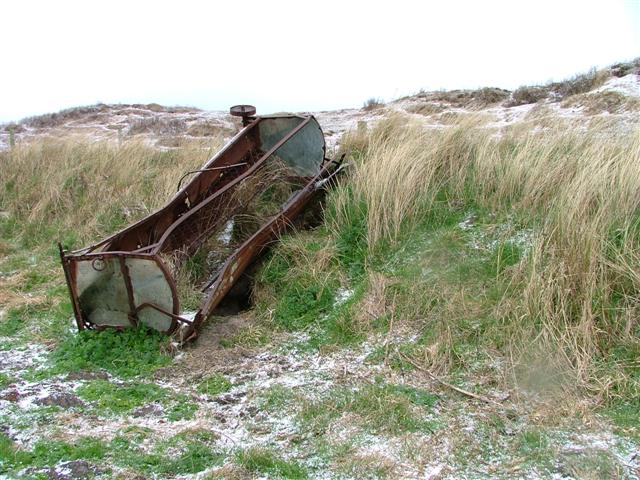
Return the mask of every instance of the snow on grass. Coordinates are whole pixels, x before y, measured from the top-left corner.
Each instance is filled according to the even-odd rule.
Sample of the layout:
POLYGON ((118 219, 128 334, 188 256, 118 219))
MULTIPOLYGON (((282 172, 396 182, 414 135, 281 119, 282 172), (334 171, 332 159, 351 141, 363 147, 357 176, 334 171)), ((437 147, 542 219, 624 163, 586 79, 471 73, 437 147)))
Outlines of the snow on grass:
POLYGON ((629 96, 640 97, 640 75, 634 74, 629 74, 622 77, 614 77, 608 80, 600 87, 592 93, 609 92, 617 92, 629 96))
MULTIPOLYGON (((48 352, 44 346, 37 344, 30 343, 25 345, 7 350, 0 350, 0 373, 14 374, 17 372, 22 372, 30 368, 34 368, 38 370, 45 368, 45 362, 47 358, 48 352)), ((0 343, 5 341, 9 342, 12 339, 6 338, 0 338, 0 343)))

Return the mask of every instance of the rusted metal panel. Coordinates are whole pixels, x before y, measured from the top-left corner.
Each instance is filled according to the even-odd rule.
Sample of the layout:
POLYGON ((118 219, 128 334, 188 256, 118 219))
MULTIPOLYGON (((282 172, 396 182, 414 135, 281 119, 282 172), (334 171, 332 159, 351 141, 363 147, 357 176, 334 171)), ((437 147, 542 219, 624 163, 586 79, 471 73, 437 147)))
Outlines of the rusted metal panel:
MULTIPOLYGON (((339 163, 325 159, 324 137, 316 120, 311 116, 294 115, 255 117, 249 106, 239 106, 245 126, 225 147, 198 171, 190 172, 193 176, 164 207, 143 219, 98 243, 74 252, 59 251, 79 329, 127 328, 141 324, 165 333, 173 333, 181 323, 180 340, 194 339, 199 329, 245 270, 293 221, 322 187, 335 173, 339 163), (202 304, 192 321, 180 315, 180 303, 175 281, 165 259, 172 258, 171 268, 180 268, 181 262, 198 251, 214 232, 218 231, 247 206, 238 201, 238 193, 270 166, 282 161, 293 173, 301 187, 288 200, 230 255, 205 288, 202 304)), ((270 185, 255 184, 260 188, 270 185)))

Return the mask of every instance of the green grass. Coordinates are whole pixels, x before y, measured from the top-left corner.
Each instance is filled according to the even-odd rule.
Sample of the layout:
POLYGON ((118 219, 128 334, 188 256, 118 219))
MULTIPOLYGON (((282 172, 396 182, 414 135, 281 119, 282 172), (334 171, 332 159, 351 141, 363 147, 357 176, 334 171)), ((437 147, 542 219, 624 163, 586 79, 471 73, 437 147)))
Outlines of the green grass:
POLYGON ((166 410, 166 418, 170 421, 188 420, 193 419, 199 407, 197 401, 193 398, 186 395, 178 395, 171 398, 170 401, 164 401, 167 406, 166 410))
POLYGON ((0 373, 0 390, 4 389, 6 387, 15 381, 15 379, 4 373, 0 373))
POLYGON ((91 461, 100 461, 106 456, 108 448, 101 440, 90 437, 81 438, 73 443, 47 440, 37 442, 31 450, 18 449, 9 438, 0 432, 0 473, 6 473, 23 469, 29 467, 48 467, 56 465, 60 461, 86 460, 91 461))
POLYGON ((23 320, 23 316, 28 312, 28 307, 23 307, 19 309, 13 309, 9 311, 5 318, 0 324, 0 336, 5 337, 11 337, 16 335, 23 330, 25 324, 23 320))
POLYGON ((550 443, 545 433, 538 429, 531 428, 521 432, 516 442, 518 453, 529 463, 541 467, 550 467, 553 459, 553 452, 550 446, 550 443))
POLYGON ((273 412, 277 412, 292 404, 297 398, 292 389, 277 384, 270 387, 261 394, 260 408, 266 411, 273 412))
POLYGON ((0 424, 6 425, 17 431, 28 431, 32 429, 47 429, 55 425, 59 420, 58 413, 62 412, 61 408, 53 405, 51 406, 33 407, 26 411, 22 410, 17 404, 12 404, 5 408, 2 415, 0 415, 0 424))
POLYGON ((82 331, 65 339, 51 355, 52 367, 47 371, 51 374, 56 374, 83 371, 92 371, 103 369, 122 378, 130 378, 142 375, 147 375, 171 362, 171 358, 162 352, 168 347, 169 338, 155 331, 150 331, 144 328, 138 328, 118 332, 114 330, 97 331, 82 331))
POLYGON ((438 398, 426 391, 408 386, 390 384, 379 382, 374 384, 364 384, 355 389, 341 387, 333 389, 323 399, 306 401, 297 417, 303 429, 313 431, 317 435, 325 434, 331 423, 347 412, 355 414, 361 427, 374 433, 386 433, 397 435, 408 432, 420 432, 431 433, 439 428, 438 423, 428 415, 438 398))
POLYGON ((640 424, 638 420, 640 417, 640 403, 637 399, 619 399, 610 403, 601 409, 603 415, 612 421, 614 425, 614 431, 618 434, 640 443, 640 424))
POLYGON ((281 479, 302 480, 308 478, 306 470, 298 462, 284 460, 275 453, 269 450, 260 448, 253 448, 246 450, 242 450, 237 453, 235 457, 237 463, 253 474, 267 475, 268 478, 281 479))
MULTIPOLYGON (((299 260, 295 255, 295 251, 289 252, 283 249, 277 249, 262 270, 259 281, 265 285, 269 285, 273 290, 272 295, 277 299, 273 311, 273 321, 279 327, 288 331, 303 329, 315 323, 324 314, 329 312, 333 304, 335 292, 339 285, 338 280, 328 272, 328 276, 323 279, 316 278, 311 274, 294 268, 299 260)), ((314 246, 312 244, 302 247, 308 250, 314 246)))
POLYGON ((17 448, 7 436, 0 433, 0 473, 16 473, 20 470, 31 467, 36 468, 51 467, 62 461, 85 460, 100 466, 116 466, 132 469, 139 474, 164 477, 168 476, 195 474, 213 466, 221 464, 226 455, 216 449, 216 437, 213 433, 202 430, 192 430, 184 431, 166 440, 157 442, 150 453, 143 452, 137 445, 148 437, 148 432, 135 427, 123 432, 108 443, 98 439, 89 437, 81 438, 72 443, 49 440, 42 440, 36 443, 32 449, 28 450, 17 448))
POLYGON ((209 396, 215 396, 229 391, 232 387, 231 382, 225 377, 221 374, 215 374, 204 380, 199 384, 197 388, 198 392, 209 396))
POLYGON ((103 380, 93 380, 79 387, 77 391, 79 397, 91 403, 91 411, 101 415, 120 415, 127 414, 139 407, 155 403, 160 404, 164 410, 165 418, 169 421, 175 421, 192 419, 199 407, 196 399, 184 394, 175 394, 153 383, 145 383, 138 381, 134 381, 127 383, 116 383, 103 380))
POLYGON ((220 344, 225 348, 231 348, 239 346, 247 348, 253 348, 267 345, 271 341, 273 330, 268 325, 257 323, 253 323, 242 328, 234 334, 220 340, 220 344))
POLYGON ((596 449, 591 450, 587 449, 577 454, 571 455, 564 455, 562 459, 563 469, 566 473, 574 478, 587 479, 622 479, 629 478, 625 470, 615 456, 609 452, 596 449))
POLYGON ((90 402, 101 411, 115 413, 124 413, 145 404, 162 401, 166 398, 167 394, 166 390, 154 384, 138 383, 127 385, 117 384, 103 380, 95 380, 85 384, 78 388, 77 392, 80 398, 90 402))
POLYGON ((119 466, 129 468, 146 476, 150 475, 164 477, 170 475, 180 475, 195 474, 213 466, 220 465, 226 456, 216 448, 216 437, 213 433, 202 430, 189 430, 180 433, 167 440, 158 442, 149 454, 144 452, 136 445, 146 436, 146 432, 127 432, 117 437, 111 442, 110 446, 114 463, 119 466))

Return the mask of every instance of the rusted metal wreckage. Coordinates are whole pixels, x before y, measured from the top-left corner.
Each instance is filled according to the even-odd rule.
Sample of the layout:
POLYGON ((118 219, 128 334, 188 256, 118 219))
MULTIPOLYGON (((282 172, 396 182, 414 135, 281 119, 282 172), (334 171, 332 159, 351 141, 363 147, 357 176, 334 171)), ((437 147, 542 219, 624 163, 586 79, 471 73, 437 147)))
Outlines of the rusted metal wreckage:
POLYGON ((309 115, 255 116, 255 107, 241 105, 231 108, 231 114, 242 117, 243 129, 199 170, 187 173, 180 181, 176 195, 162 208, 115 234, 95 244, 73 252, 66 252, 60 245, 60 254, 78 329, 129 328, 142 324, 164 333, 173 334, 182 342, 196 338, 199 330, 247 268, 285 230, 289 228, 310 202, 341 169, 340 162, 327 159, 323 133, 316 119, 309 115), (178 269, 210 241, 213 235, 229 224, 257 194, 270 188, 268 176, 256 183, 256 177, 276 163, 283 165, 287 171, 286 179, 295 189, 277 212, 266 217, 215 269, 202 289, 201 304, 194 316, 181 315, 181 305, 175 276, 178 269), (189 175, 194 175, 184 187, 180 184, 189 175), (242 197, 241 191, 251 190, 251 195, 242 197), (246 189, 252 181, 255 188, 246 189))

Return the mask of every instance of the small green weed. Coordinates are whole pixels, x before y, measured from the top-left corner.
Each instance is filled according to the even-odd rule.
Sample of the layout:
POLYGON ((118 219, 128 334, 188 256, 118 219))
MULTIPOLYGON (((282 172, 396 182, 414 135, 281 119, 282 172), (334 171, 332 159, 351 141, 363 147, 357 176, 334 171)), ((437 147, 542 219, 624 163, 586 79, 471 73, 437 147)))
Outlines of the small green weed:
POLYGON ((13 383, 14 379, 4 373, 0 373, 0 390, 4 389, 6 387, 12 383, 13 383))
POLYGON ((228 391, 232 388, 231 382, 221 374, 215 374, 201 382, 198 388, 198 392, 211 396, 215 396, 228 391))
POLYGON ((107 446, 98 439, 90 437, 82 438, 73 443, 68 443, 50 440, 37 442, 30 451, 17 448, 6 435, 0 433, 0 473, 21 470, 27 467, 42 467, 53 466, 61 461, 84 460, 100 460, 104 458, 108 450, 107 446))
POLYGON ((245 450, 241 450, 236 455, 236 462, 252 473, 266 475, 270 478, 290 479, 295 480, 308 478, 306 470, 297 462, 285 460, 277 456, 274 452, 265 449, 255 448, 245 450))

